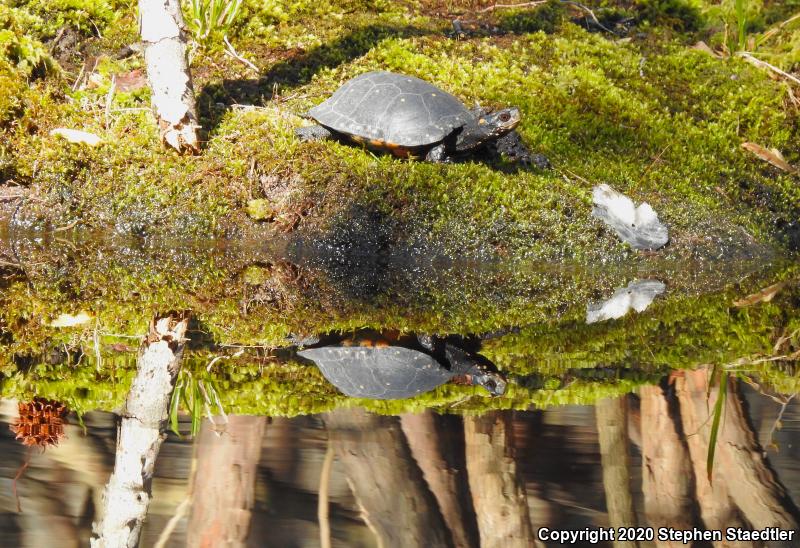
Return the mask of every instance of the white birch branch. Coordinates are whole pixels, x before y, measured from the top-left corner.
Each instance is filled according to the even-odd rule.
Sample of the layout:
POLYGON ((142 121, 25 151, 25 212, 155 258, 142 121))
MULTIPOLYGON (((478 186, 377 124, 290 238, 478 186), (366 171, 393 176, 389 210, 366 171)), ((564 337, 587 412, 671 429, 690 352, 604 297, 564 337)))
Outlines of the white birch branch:
POLYGON ((199 141, 197 131, 199 127, 191 78, 186 55, 186 31, 180 7, 180 0, 139 0, 140 28, 149 83, 152 91, 152 105, 158 124, 162 142, 182 153, 187 152, 196 154, 199 150, 199 141))
POLYGON ((93 536, 90 543, 92 548, 132 548, 138 545, 141 529, 151 498, 151 485, 156 459, 165 436, 169 415, 169 405, 179 367, 189 317, 178 317, 167 315, 153 319, 149 334, 143 342, 137 362, 137 372, 128 395, 118 431, 115 465, 103 495, 103 504, 100 521, 94 524, 93 536))

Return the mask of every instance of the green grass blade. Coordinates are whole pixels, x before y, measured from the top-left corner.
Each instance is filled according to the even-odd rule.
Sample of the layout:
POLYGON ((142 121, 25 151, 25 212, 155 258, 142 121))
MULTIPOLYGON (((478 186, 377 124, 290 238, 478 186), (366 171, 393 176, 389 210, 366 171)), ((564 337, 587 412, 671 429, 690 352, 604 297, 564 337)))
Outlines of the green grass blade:
POLYGON ((717 399, 714 408, 714 414, 711 428, 707 460, 707 473, 709 482, 713 483, 712 479, 715 454, 720 424, 724 408, 724 404, 727 396, 728 375, 720 371, 719 388, 717 399))
POLYGON ((183 383, 182 379, 179 379, 176 384, 171 397, 169 414, 171 429, 178 437, 181 437, 178 423, 178 418, 179 406, 183 389, 183 383))
POLYGON ((192 424, 191 430, 193 438, 199 433, 203 411, 203 398, 199 388, 196 383, 193 386, 193 405, 191 414, 192 424))
POLYGON ((736 0, 735 5, 738 35, 738 50, 743 51, 746 46, 746 23, 745 0, 736 0))

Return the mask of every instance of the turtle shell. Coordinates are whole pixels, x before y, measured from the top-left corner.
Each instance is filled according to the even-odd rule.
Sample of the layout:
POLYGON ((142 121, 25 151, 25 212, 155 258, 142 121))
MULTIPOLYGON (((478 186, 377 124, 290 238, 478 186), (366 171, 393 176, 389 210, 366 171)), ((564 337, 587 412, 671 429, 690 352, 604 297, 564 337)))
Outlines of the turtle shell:
POLYGON ((457 98, 418 78, 387 72, 377 71, 363 74, 346 82, 327 100, 310 110, 308 114, 323 126, 376 147, 417 147, 436 144, 456 130, 475 118, 457 98))
POLYGON ((298 355, 315 362, 325 378, 347 396, 374 399, 404 399, 429 391, 447 382, 453 377, 453 373, 443 366, 434 357, 419 351, 399 346, 371 347, 328 346, 299 351, 298 355))

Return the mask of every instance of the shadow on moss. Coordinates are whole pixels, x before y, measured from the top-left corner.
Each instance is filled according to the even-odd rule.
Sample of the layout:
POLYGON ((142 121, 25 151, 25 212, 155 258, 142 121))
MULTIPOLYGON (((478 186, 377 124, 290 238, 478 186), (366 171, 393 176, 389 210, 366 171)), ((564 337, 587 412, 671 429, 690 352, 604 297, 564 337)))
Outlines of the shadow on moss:
POLYGON ((257 79, 224 80, 220 83, 209 84, 199 91, 197 100, 198 112, 202 126, 211 134, 219 123, 224 111, 218 107, 216 103, 235 104, 250 104, 261 105, 271 100, 276 88, 290 89, 307 84, 321 70, 345 64, 365 54, 382 41, 389 38, 406 38, 431 34, 427 30, 412 26, 369 25, 355 30, 345 36, 301 54, 275 64, 257 79))

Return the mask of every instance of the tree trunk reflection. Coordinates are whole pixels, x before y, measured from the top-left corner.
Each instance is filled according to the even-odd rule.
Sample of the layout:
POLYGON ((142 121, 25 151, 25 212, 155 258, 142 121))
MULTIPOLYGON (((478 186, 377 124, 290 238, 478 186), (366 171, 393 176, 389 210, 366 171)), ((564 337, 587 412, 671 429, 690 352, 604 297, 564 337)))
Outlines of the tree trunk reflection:
MULTIPOLYGON (((636 520, 630 486, 630 469, 628 447, 627 404, 626 396, 616 398, 608 398, 598 401, 596 405, 596 418, 601 457, 603 480, 610 526, 616 528, 636 526, 636 520)), ((638 546, 638 542, 615 540, 613 545, 618 548, 634 548, 638 546)))
MULTIPOLYGON (((717 442, 716 457, 713 472, 713 483, 709 480, 706 467, 711 425, 710 410, 718 395, 717 387, 709 387, 710 373, 707 369, 685 371, 673 376, 683 424, 695 477, 696 493, 704 526, 708 529, 735 527, 753 528, 778 527, 789 529, 797 529, 796 510, 765 461, 746 414, 736 381, 731 378, 717 442)), ((722 541, 718 546, 753 546, 758 544, 748 541, 722 541)))
POLYGON ((421 469, 428 485, 436 498, 444 519, 452 535, 454 546, 467 548, 478 546, 474 514, 469 499, 467 480, 464 471, 455 467, 454 458, 451 453, 452 445, 443 440, 442 433, 441 417, 430 410, 417 414, 405 414, 401 416, 401 424, 414 458, 421 469))
MULTIPOLYGON (((696 526, 693 473, 687 445, 677 427, 677 421, 681 420, 670 412, 668 400, 660 386, 647 386, 640 389, 641 404, 640 408, 641 422, 642 476, 645 511, 648 523, 654 528, 667 527, 682 530, 686 530, 696 526)), ((686 544, 675 541, 656 541, 656 546, 675 548, 686 544)))
POLYGON ((525 488, 516 465, 510 416, 509 412, 489 412, 482 416, 469 416, 464 418, 465 444, 467 469, 480 535, 480 546, 486 548, 535 547, 525 488))
POLYGON ((360 409, 341 409, 324 415, 324 420, 337 457, 340 461, 366 521, 377 537, 379 545, 386 548, 423 546, 430 547, 451 546, 451 541, 443 519, 435 500, 425 484, 422 473, 412 457, 398 418, 375 415, 360 409))
POLYGON ((187 547, 243 547, 247 540, 253 506, 258 463, 261 456, 261 444, 267 418, 255 416, 230 416, 226 432, 222 435, 215 434, 213 424, 209 421, 204 421, 197 441, 197 465, 192 492, 192 509, 188 527, 187 547))

